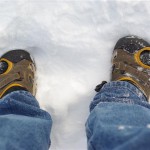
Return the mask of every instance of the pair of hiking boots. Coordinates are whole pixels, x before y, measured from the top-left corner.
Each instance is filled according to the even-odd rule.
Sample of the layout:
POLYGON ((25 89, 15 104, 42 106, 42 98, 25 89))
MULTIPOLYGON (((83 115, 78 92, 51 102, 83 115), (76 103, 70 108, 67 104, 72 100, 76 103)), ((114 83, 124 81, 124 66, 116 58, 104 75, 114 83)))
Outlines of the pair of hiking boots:
MULTIPOLYGON (((136 36, 127 36, 118 40, 118 41, 115 46, 113 53, 112 62, 112 76, 111 81, 127 81, 133 84, 139 88, 147 98, 149 100, 150 92, 150 44, 144 40, 136 36)), ((20 90, 25 90, 30 92, 34 97, 36 92, 35 71, 36 69, 34 61, 31 58, 30 53, 24 50, 11 50, 13 51, 9 51, 2 56, 1 55, 0 62, 0 98, 13 91, 20 90)))

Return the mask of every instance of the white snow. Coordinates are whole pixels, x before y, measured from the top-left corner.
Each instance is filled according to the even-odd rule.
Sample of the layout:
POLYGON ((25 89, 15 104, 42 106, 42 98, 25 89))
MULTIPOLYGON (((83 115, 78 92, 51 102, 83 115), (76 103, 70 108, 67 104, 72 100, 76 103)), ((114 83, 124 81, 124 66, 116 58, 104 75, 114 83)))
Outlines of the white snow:
POLYGON ((147 124, 147 128, 150 128, 150 124, 147 124))
POLYGON ((143 68, 142 67, 138 67, 136 68, 140 71, 143 71, 143 68))
POLYGON ((125 128, 125 126, 121 125, 119 126, 118 127, 119 130, 124 130, 125 128))
POLYGON ((124 0, 125 1, 89 0, 39 0, 0 0, 0 55, 10 49, 21 48, 29 50, 35 59, 37 66, 38 89, 37 98, 43 109, 47 110, 51 115, 53 119, 53 125, 51 137, 52 143, 51 150, 86 150, 86 138, 84 125, 89 113, 88 107, 90 102, 95 94, 94 90, 95 86, 103 80, 110 80, 111 60, 111 54, 116 41, 121 37, 132 34, 140 36, 150 42, 150 2, 146 1, 124 0))

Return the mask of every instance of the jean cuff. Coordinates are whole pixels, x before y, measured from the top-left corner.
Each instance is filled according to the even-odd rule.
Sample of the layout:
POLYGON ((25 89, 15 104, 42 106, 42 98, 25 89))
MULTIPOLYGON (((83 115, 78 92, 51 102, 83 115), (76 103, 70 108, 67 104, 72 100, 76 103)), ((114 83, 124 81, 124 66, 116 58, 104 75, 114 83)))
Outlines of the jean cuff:
POLYGON ((141 101, 148 101, 143 92, 137 87, 129 82, 125 81, 112 81, 110 82, 105 84, 101 90, 102 93, 104 91, 102 90, 107 90, 111 88, 116 89, 120 88, 121 89, 128 90, 130 93, 131 94, 134 96, 138 97, 141 101))
POLYGON ((111 82, 104 84, 100 91, 98 92, 94 98, 94 99, 91 103, 90 107, 90 111, 93 110, 96 105, 103 102, 117 102, 131 104, 135 104, 140 105, 145 107, 150 108, 150 106, 147 99, 143 93, 140 89, 129 82, 125 81, 111 81, 111 82))

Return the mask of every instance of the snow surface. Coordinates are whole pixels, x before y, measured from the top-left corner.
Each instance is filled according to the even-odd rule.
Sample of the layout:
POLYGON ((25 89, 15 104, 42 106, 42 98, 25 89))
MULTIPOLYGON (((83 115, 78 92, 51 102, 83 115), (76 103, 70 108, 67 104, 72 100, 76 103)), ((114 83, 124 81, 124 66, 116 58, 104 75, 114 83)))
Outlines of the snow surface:
POLYGON ((150 41, 150 1, 133 1, 129 0, 125 1, 116 1, 80 0, 75 1, 69 0, 0 0, 0 55, 10 49, 21 48, 26 49, 31 52, 31 53, 35 59, 37 66, 38 87, 37 98, 42 108, 48 111, 51 115, 53 119, 53 124, 51 136, 52 143, 51 150, 86 150, 86 137, 84 125, 89 114, 89 104, 95 94, 94 90, 95 86, 103 80, 109 81, 111 66, 111 56, 114 45, 120 37, 133 34, 140 36, 150 41))

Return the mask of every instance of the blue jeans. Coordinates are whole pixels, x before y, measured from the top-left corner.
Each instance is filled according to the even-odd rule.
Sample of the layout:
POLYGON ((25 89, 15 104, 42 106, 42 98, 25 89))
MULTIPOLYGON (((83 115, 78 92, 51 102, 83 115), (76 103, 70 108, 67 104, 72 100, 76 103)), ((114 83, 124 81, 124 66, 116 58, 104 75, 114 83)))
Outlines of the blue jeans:
POLYGON ((135 86, 127 82, 121 81, 116 82, 111 82, 104 85, 100 91, 95 97, 90 106, 90 110, 91 112, 88 119, 86 123, 86 130, 88 142, 88 149, 91 150, 150 150, 150 106, 142 92, 138 90, 135 86))
MULTIPOLYGON (((88 119, 86 123, 86 130, 88 142, 88 149, 91 150, 131 150, 146 150, 150 149, 150 106, 147 102, 145 97, 136 87, 131 84, 127 82, 119 81, 121 82, 112 82, 105 84, 98 94, 95 97, 90 106, 90 110, 91 112, 88 119)), ((50 115, 45 111, 41 110, 37 101, 31 94, 25 91, 16 91, 7 95, 1 99, 0 104, 0 150, 48 150, 50 145, 50 134, 52 123, 50 115)))
POLYGON ((48 150, 50 143, 50 133, 52 122, 50 115, 46 112, 40 109, 39 105, 36 99, 29 93, 25 91, 16 91, 7 95, 3 98, 1 99, 0 104, 0 150, 48 150))

